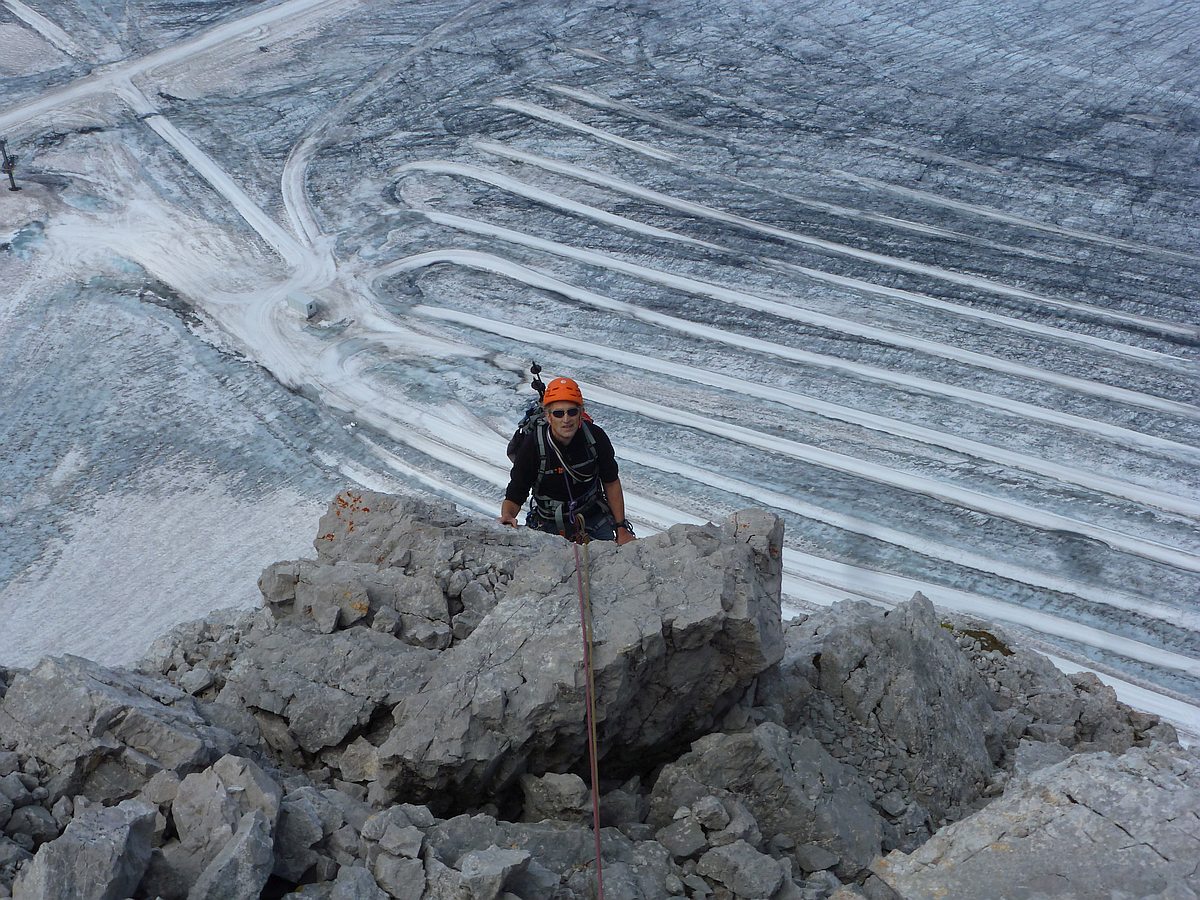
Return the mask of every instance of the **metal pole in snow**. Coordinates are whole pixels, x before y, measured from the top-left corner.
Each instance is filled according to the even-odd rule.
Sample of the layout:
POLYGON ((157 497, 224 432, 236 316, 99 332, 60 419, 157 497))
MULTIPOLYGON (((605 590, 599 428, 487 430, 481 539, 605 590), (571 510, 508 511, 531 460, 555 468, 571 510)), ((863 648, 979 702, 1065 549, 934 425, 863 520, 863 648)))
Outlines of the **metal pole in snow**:
POLYGON ((6 141, 0 139, 0 167, 0 171, 8 175, 10 182, 10 191, 19 191, 20 189, 16 184, 14 175, 17 158, 9 155, 6 146, 6 141))

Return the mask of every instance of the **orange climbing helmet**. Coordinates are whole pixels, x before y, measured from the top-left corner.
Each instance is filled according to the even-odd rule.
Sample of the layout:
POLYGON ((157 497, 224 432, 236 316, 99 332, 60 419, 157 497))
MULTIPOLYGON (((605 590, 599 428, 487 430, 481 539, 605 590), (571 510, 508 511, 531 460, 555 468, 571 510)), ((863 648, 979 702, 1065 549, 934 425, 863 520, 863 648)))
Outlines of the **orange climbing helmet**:
POLYGON ((564 377, 560 377, 552 380, 548 383, 542 397, 542 402, 544 406, 554 402, 563 401, 573 402, 582 406, 584 402, 583 396, 580 388, 574 380, 564 377))

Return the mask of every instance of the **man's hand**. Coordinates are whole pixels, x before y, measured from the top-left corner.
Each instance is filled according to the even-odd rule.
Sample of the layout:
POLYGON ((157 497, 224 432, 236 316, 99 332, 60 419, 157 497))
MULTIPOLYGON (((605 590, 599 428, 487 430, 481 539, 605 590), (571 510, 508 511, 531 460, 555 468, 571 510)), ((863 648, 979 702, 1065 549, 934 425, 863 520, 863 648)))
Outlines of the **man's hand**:
POLYGON ((517 516, 520 512, 520 506, 506 499, 502 502, 500 514, 498 518, 498 523, 511 527, 519 527, 517 516))
POLYGON ((615 532, 616 536, 616 542, 618 546, 626 544, 636 540, 636 536, 634 535, 624 527, 618 527, 615 532))

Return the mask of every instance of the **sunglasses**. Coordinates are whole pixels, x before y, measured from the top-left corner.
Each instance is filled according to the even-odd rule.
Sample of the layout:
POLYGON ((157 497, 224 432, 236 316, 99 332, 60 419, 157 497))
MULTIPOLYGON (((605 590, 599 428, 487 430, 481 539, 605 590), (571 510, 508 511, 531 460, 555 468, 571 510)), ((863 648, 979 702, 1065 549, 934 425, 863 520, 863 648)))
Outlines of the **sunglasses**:
POLYGON ((572 407, 565 409, 558 409, 550 411, 550 414, 556 418, 560 419, 566 416, 573 418, 578 416, 580 412, 580 407, 572 407))

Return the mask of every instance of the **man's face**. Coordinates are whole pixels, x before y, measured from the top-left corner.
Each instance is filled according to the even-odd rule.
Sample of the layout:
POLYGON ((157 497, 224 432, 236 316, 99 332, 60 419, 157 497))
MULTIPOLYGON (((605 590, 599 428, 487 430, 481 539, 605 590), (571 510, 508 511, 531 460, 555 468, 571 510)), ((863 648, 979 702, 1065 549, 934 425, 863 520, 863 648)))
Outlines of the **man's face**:
POLYGON ((560 443, 564 444, 569 443, 579 429, 582 410, 579 404, 569 401, 556 401, 545 406, 546 412, 552 435, 560 443))

